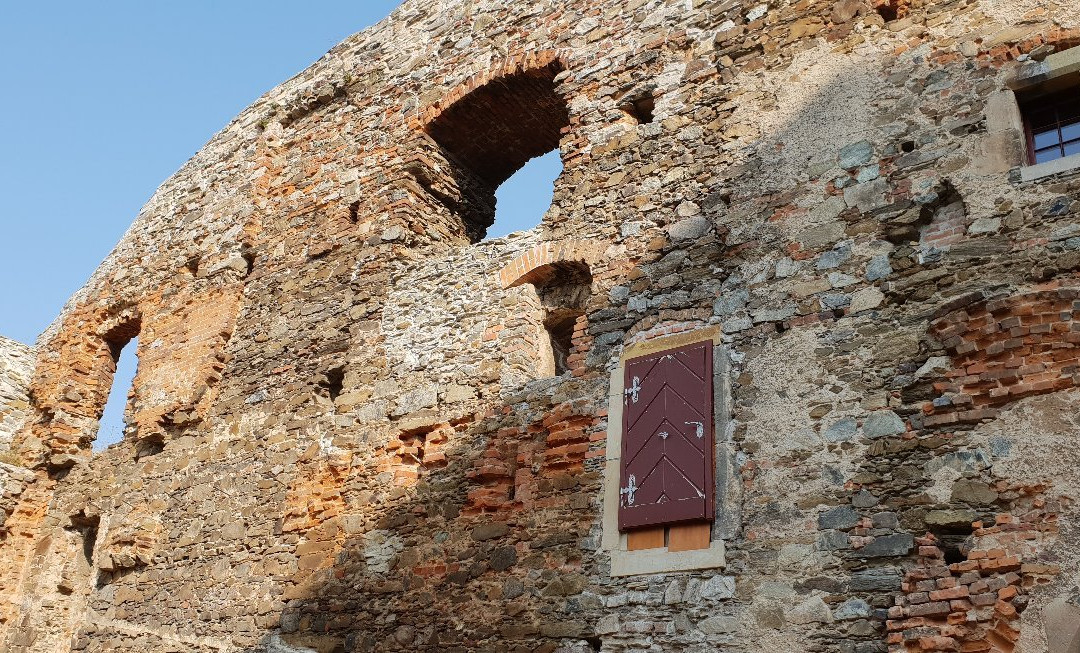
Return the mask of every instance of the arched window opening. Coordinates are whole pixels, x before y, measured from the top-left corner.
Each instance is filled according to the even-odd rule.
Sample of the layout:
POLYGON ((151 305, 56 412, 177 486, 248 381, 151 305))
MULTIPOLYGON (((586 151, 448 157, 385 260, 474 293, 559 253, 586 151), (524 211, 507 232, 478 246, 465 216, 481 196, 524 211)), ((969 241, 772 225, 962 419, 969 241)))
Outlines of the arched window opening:
POLYGON ((126 426, 125 415, 138 365, 138 324, 130 324, 114 330, 106 337, 111 365, 106 371, 111 379, 109 393, 100 419, 98 432, 93 447, 94 451, 99 451, 122 440, 126 426))
POLYGON ((587 325, 587 306, 592 293, 593 276, 589 261, 594 260, 597 253, 594 246, 586 241, 545 241, 520 254, 501 269, 499 275, 502 286, 507 289, 527 284, 534 286, 535 294, 524 298, 530 308, 523 312, 529 325, 534 329, 525 339, 535 345, 535 357, 530 357, 535 366, 533 378, 553 377, 577 370, 582 366, 590 340, 586 333, 587 325))
POLYGON ((473 89, 438 113, 424 128, 438 147, 432 162, 416 161, 410 172, 435 203, 448 209, 461 222, 455 229, 472 243, 535 224, 550 204, 549 190, 561 167, 558 151, 562 137, 569 129, 569 114, 566 101, 558 94, 556 78, 563 69, 560 61, 554 60, 544 65, 503 75, 473 89), (505 223, 492 230, 496 217, 496 190, 526 166, 522 178, 500 192, 499 199, 508 212, 505 223), (523 212, 514 208, 515 204, 526 208, 523 212))
POLYGON ((555 181, 562 172, 562 162, 558 149, 529 161, 496 190, 496 211, 493 224, 488 228, 485 239, 498 238, 517 231, 530 229, 540 224, 545 213, 552 202, 555 181))
POLYGON ((571 371, 577 366, 574 357, 576 341, 575 336, 581 320, 585 314, 585 307, 591 292, 591 275, 587 266, 571 263, 558 263, 551 266, 551 275, 536 285, 543 313, 540 322, 543 329, 540 346, 538 366, 539 377, 558 376, 571 371))

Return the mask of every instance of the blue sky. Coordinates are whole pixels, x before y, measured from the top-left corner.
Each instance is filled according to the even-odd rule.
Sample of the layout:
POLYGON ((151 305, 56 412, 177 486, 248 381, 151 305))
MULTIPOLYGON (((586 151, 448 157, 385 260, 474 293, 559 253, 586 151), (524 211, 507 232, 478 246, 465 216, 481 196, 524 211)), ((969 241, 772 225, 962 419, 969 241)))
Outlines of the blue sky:
MULTIPOLYGON (((0 28, 0 81, 5 89, 0 114, 6 137, 0 153, 0 334, 31 344, 111 250, 154 190, 233 117, 265 92, 307 67, 339 41, 387 16, 399 2, 383 0, 325 1, 308 5, 270 0, 155 2, 144 0, 111 0, 107 2, 4 3, 0 28)), ((539 158, 500 188, 498 221, 490 236, 533 226, 550 201, 551 183, 560 167, 556 156, 539 158)), ((124 357, 103 423, 103 431, 119 432, 123 400, 135 365, 124 357)))

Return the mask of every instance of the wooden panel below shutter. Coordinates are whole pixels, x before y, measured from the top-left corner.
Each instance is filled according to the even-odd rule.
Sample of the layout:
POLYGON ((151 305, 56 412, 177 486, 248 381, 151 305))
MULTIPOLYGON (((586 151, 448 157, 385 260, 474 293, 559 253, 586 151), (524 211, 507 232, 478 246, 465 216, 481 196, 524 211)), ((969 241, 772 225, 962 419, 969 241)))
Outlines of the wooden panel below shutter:
POLYGON ((623 529, 713 518, 713 458, 712 359, 712 342, 707 341, 628 360, 625 369, 625 386, 621 462, 619 529, 623 529))
POLYGON ((706 549, 710 547, 712 523, 708 522, 673 524, 668 529, 668 551, 673 552, 706 549))
POLYGON ((631 530, 627 535, 627 550, 631 551, 648 549, 661 548, 665 546, 665 541, 666 529, 662 526, 631 530))

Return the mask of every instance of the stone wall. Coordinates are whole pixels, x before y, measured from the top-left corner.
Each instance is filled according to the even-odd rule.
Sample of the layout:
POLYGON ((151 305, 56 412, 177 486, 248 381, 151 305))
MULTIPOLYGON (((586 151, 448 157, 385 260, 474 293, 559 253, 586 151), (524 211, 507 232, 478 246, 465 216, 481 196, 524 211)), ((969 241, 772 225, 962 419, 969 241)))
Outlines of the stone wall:
POLYGON ((17 458, 9 453, 12 440, 16 432, 21 429, 32 412, 28 392, 30 381, 33 371, 35 352, 33 348, 0 336, 0 533, 7 533, 6 524, 8 517, 16 510, 23 492, 34 477, 33 473, 17 465, 17 458))
POLYGON ((30 412, 28 390, 33 370, 35 352, 33 348, 0 336, 0 452, 6 452, 10 447, 14 435, 22 426, 30 412))
POLYGON ((651 0, 408 2, 385 21, 349 39, 242 113, 152 197, 118 247, 43 336, 31 385, 34 415, 15 437, 14 453, 28 471, 0 539, 0 637, 9 651, 606 651, 1061 651, 1080 589, 1075 402, 1080 174, 1023 181, 1021 133, 1001 116, 1016 112, 1009 85, 1029 74, 1034 62, 1080 43, 1080 18, 1069 2, 813 0, 768 3, 651 0), (607 429, 610 373, 629 344, 707 328, 721 333, 730 428, 719 436, 739 476, 725 506, 725 567, 700 571, 614 577, 601 535, 607 429), (557 144, 565 167, 541 226, 522 234, 477 243, 491 218, 493 188, 527 158, 557 144), (138 334, 139 358, 124 440, 95 455, 90 450, 120 348, 138 334), (574 315, 566 373, 552 376, 549 319, 574 315))

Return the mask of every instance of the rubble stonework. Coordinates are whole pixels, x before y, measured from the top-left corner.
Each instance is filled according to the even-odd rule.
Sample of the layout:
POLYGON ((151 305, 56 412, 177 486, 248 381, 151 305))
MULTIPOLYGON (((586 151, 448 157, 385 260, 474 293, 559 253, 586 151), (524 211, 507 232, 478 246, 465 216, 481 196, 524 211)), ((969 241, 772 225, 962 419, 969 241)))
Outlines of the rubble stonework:
POLYGON ((34 365, 34 348, 0 336, 0 453, 9 450, 15 432, 21 428, 30 412, 30 406, 27 394, 34 365))
POLYGON ((13 513, 26 486, 33 478, 33 474, 17 465, 17 458, 8 453, 13 436, 24 424, 30 412, 28 390, 34 366, 34 348, 0 336, 0 533, 7 533, 5 525, 8 517, 13 513))
MULTIPOLYGON (((1072 0, 712 2, 685 0, 406 1, 387 20, 346 40, 307 70, 254 102, 153 195, 119 245, 38 342, 24 420, 4 465, 0 556, 0 648, 13 652, 684 651, 688 652, 1073 651, 1080 593, 1080 451, 1074 406, 1080 397, 1080 174, 1066 169, 1038 178, 1026 168, 1013 88, 1080 43, 1080 13, 1072 0), (717 448, 730 454, 730 476, 722 502, 722 567, 615 576, 604 529, 610 382, 627 347, 700 331, 719 340, 723 420, 717 448), (558 146, 564 166, 542 224, 530 231, 485 241, 497 186, 529 158, 558 146), (96 454, 91 448, 120 349, 137 335, 139 360, 122 441, 96 454), (565 360, 547 332, 556 321, 567 331, 565 360)), ((21 420, 0 385, 2 432, 21 420)))

